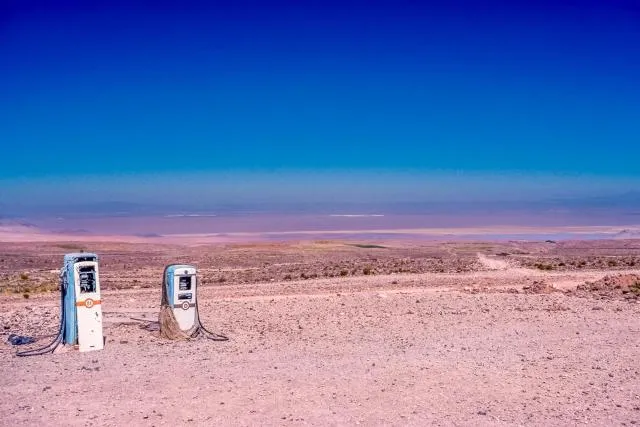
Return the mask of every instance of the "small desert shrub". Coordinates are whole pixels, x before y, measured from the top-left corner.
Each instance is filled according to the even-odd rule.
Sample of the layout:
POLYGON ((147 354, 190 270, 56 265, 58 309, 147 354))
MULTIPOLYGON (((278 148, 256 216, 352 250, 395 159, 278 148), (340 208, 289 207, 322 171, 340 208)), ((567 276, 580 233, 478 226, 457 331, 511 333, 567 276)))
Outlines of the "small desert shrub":
POLYGON ((76 244, 71 244, 64 243, 56 245, 56 246, 62 249, 73 251, 82 252, 84 252, 84 248, 83 247, 76 244))
POLYGON ((222 283, 226 282, 226 278, 223 276, 222 276, 218 278, 217 281, 218 283, 222 283))
POLYGON ((286 274, 288 275, 285 275, 283 279, 286 280, 292 280, 292 275, 290 274, 286 274))
POLYGON ((537 263, 534 265, 537 269, 545 271, 549 271, 554 269, 554 266, 550 264, 538 263, 537 263))
POLYGON ((59 290, 59 285, 54 281, 49 282, 41 282, 33 283, 35 282, 21 283, 19 282, 5 289, 6 292, 11 292, 15 294, 25 294, 23 293, 32 294, 47 293, 57 291, 59 290))
POLYGON ((353 246, 360 248, 369 249, 385 249, 386 247, 384 246, 372 244, 354 244, 353 246))
POLYGON ((343 268, 340 272, 340 276, 347 276, 349 274, 348 270, 344 269, 343 268))
POLYGON ((366 275, 371 275, 372 273, 372 268, 368 266, 363 268, 363 274, 366 275))

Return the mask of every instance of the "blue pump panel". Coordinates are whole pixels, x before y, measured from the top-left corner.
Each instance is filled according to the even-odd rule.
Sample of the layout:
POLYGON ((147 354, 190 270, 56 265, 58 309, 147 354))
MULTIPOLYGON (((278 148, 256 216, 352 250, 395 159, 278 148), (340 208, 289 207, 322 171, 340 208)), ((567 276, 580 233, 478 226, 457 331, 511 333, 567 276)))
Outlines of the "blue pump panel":
POLYGON ((190 265, 176 264, 167 266, 166 270, 166 274, 164 278, 164 283, 166 287, 167 291, 167 295, 168 295, 170 299, 173 298, 174 292, 174 281, 173 279, 175 275, 176 270, 188 268, 194 268, 190 265))
POLYGON ((164 283, 166 287, 169 298, 173 295, 173 279, 174 275, 177 265, 171 265, 166 268, 166 275, 164 279, 164 283))
POLYGON ((74 277, 74 266, 77 262, 86 261, 98 261, 98 256, 93 253, 72 253, 64 255, 64 265, 61 271, 61 275, 62 309, 64 318, 63 335, 63 343, 70 345, 78 344, 77 331, 76 301, 74 277))

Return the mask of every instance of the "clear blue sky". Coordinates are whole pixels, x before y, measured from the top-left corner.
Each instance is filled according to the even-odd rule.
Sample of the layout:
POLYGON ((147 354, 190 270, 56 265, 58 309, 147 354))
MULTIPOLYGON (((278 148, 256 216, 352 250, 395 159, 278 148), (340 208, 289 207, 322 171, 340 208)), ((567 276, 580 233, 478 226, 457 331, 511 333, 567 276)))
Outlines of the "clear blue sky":
POLYGON ((13 180, 147 174, 174 176, 187 171, 210 173, 241 171, 345 171, 432 172, 560 174, 640 178, 640 4, 636 1, 448 1, 432 2, 373 1, 217 2, 0 0, 0 141, 3 159, 0 176, 7 186, 13 180))

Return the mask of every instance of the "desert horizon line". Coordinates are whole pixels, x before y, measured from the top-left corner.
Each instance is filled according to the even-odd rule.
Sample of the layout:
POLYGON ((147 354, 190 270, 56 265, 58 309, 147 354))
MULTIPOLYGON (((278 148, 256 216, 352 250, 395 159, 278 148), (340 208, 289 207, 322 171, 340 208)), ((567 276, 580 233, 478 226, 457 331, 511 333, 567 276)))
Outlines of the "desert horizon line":
POLYGON ((482 203, 537 202, 594 198, 623 198, 640 199, 640 178, 568 174, 518 173, 489 173, 442 171, 421 172, 403 171, 359 171, 270 172, 196 172, 189 174, 151 174, 66 176, 43 178, 0 179, 0 211, 8 205, 14 208, 33 208, 60 205, 77 205, 80 198, 85 205, 100 203, 124 204, 131 203, 160 205, 183 204, 191 209, 201 206, 205 208, 214 204, 290 204, 337 203, 341 204, 408 203, 482 203))

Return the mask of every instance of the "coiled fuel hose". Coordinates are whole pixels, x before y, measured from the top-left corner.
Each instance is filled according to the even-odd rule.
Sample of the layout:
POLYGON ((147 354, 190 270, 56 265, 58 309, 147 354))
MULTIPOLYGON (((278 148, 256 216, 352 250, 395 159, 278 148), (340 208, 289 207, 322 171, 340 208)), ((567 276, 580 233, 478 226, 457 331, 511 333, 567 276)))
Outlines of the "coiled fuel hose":
MULTIPOLYGON (((214 333, 205 328, 200 319, 199 311, 197 305, 196 307, 196 316, 198 324, 198 329, 194 335, 198 335, 200 332, 207 338, 214 341, 227 341, 230 339, 225 336, 220 334, 214 333)), ((196 305, 199 301, 198 293, 199 287, 197 282, 196 287, 196 305)))
POLYGON ((66 281, 63 280, 61 283, 61 314, 60 323, 59 327, 58 332, 54 340, 45 346, 39 348, 27 350, 21 352, 17 352, 15 356, 24 357, 31 356, 42 355, 53 352, 61 342, 63 338, 63 332, 65 321, 64 297, 67 288, 66 281))
POLYGON ((230 339, 229 338, 223 335, 211 332, 204 327, 200 319, 199 312, 197 312, 197 320, 199 325, 199 329, 196 334, 200 332, 202 332, 205 337, 211 340, 216 341, 227 341, 230 339))

